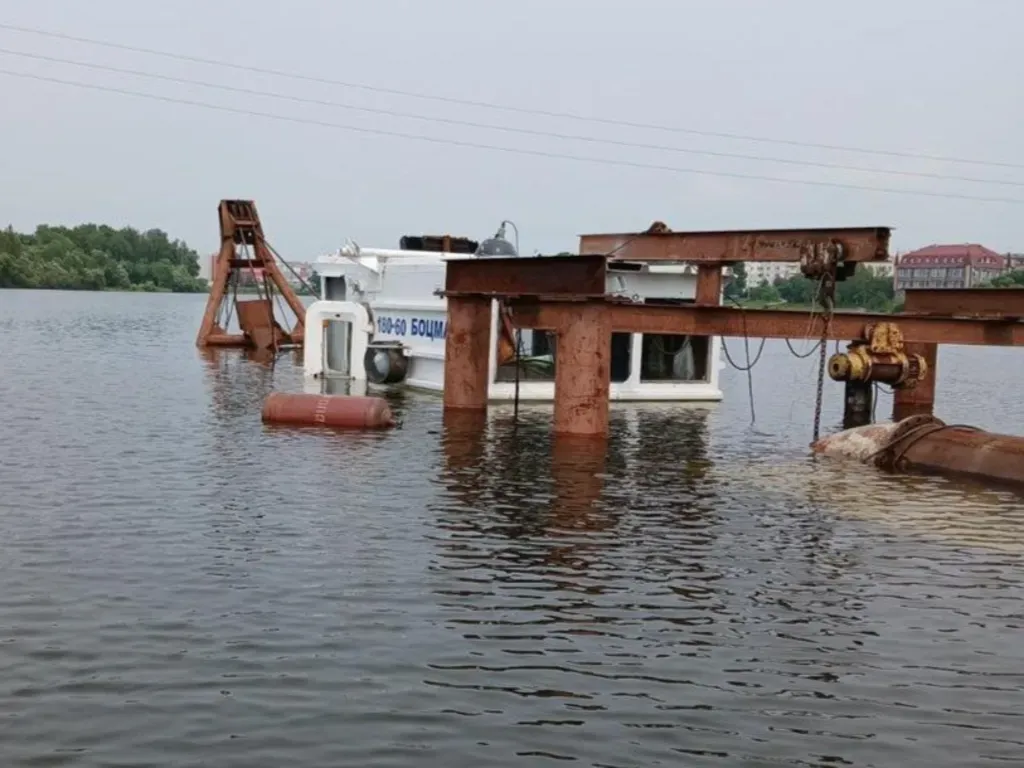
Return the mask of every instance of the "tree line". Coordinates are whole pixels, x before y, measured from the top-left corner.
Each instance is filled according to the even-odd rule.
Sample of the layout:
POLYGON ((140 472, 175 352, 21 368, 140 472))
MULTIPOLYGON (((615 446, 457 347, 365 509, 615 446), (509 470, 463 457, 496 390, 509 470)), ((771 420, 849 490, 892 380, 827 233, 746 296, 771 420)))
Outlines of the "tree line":
MULTIPOLYGON (((726 297, 736 302, 760 305, 775 304, 787 304, 810 307, 816 304, 817 282, 799 274, 770 283, 763 281, 758 285, 748 287, 745 265, 740 263, 734 266, 732 278, 724 289, 726 297)), ((835 308, 860 309, 873 312, 898 312, 902 303, 896 299, 892 276, 877 275, 869 269, 859 266, 852 276, 836 283, 835 308)))
POLYGON ((1015 269, 998 276, 983 285, 982 287, 1003 288, 1019 288, 1024 287, 1024 269, 1015 269))
POLYGON ((199 254, 181 241, 169 239, 167 234, 157 228, 142 232, 129 227, 117 229, 104 225, 84 224, 72 228, 41 225, 31 234, 17 233, 10 227, 0 233, 0 288, 150 291, 173 292, 201 292, 207 290, 207 282, 199 277, 199 254))

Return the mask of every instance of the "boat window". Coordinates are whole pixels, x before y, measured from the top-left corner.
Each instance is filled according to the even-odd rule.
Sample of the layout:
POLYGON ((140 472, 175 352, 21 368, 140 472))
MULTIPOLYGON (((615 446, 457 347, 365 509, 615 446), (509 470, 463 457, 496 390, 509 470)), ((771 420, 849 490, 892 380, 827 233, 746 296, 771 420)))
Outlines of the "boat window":
POLYGON ((710 338, 703 336, 693 336, 658 334, 644 334, 642 343, 641 382, 650 381, 706 381, 708 377, 710 338))
POLYGON ((324 279, 324 289, 323 294, 325 299, 330 300, 344 301, 347 297, 345 276, 338 277, 329 277, 324 279))
MULTIPOLYGON (((555 334, 549 332, 523 330, 522 335, 522 355, 520 359, 519 381, 553 381, 555 377, 556 352, 555 334)), ((631 363, 632 333, 613 333, 611 340, 610 380, 615 383, 625 382, 630 377, 631 363)), ((496 373, 496 382, 515 382, 516 373, 515 362, 499 366, 496 373)))
MULTIPOLYGON (((553 381, 555 376, 553 335, 544 331, 522 330, 520 340, 519 381, 553 381)), ((507 364, 498 366, 495 378, 496 382, 514 382, 516 378, 516 365, 513 361, 507 364)), ((504 352, 499 340, 498 352, 499 356, 504 352)), ((513 345, 508 351, 515 350, 513 345)))
POLYGON ((329 374, 348 376, 351 371, 350 357, 351 343, 351 327, 349 322, 338 320, 329 320, 324 330, 325 335, 324 339, 326 351, 326 367, 329 374))
POLYGON ((611 342, 610 382, 620 383, 625 381, 629 378, 631 370, 631 359, 632 333, 612 333, 611 342))

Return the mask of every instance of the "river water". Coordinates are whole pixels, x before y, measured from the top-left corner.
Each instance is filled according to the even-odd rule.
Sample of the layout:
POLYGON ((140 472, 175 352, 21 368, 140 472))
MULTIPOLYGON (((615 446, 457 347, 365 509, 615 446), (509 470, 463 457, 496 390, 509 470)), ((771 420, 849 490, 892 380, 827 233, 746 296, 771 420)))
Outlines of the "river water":
MULTIPOLYGON (((444 426, 438 399, 420 394, 395 398, 402 427, 388 434, 340 434, 264 429, 259 405, 270 390, 301 390, 301 372, 287 357, 271 368, 232 353, 206 358, 192 346, 206 297, 2 291, 0 401, 0 761, 3 766, 206 766, 248 768, 355 766, 972 766, 1024 763, 1024 502, 1014 495, 939 479, 894 478, 809 457, 816 356, 797 361, 782 344, 770 343, 754 371, 754 425, 744 373, 725 370, 726 401, 714 407, 614 406, 607 456, 549 440, 550 409, 525 407, 516 426, 508 409, 494 409, 476 433, 444 426)), ((937 415, 1017 434, 1024 431, 1020 354, 1010 350, 942 348, 937 415)), ((837 428, 841 390, 827 382, 824 428, 837 428)), ((742 340, 729 340, 734 358, 744 358, 742 340)))

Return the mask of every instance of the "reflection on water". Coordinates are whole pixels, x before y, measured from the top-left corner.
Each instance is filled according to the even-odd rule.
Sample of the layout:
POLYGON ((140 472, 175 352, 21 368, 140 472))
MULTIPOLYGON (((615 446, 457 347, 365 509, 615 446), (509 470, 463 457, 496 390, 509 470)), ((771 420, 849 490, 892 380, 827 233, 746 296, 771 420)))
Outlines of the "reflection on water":
MULTIPOLYGON (((292 354, 261 360, 237 351, 201 355, 192 346, 204 297, 63 294, 62 334, 53 335, 46 294, 6 292, 0 313, 10 352, 1 385, 10 407, 0 426, 0 751, 5 766, 488 766, 824 765, 954 767, 1021 761, 1024 501, 1012 494, 938 479, 886 476, 864 467, 808 457, 808 397, 814 382, 780 349, 765 351, 766 370, 758 374, 757 424, 750 426, 744 378, 725 375, 726 401, 715 406, 615 405, 609 444, 550 438, 550 407, 494 408, 486 415, 442 415, 438 397, 406 392, 388 394, 400 428, 367 434, 263 427, 259 411, 268 392, 307 388, 292 354)), ((988 425, 968 392, 950 387, 940 393, 944 419, 988 425)), ((823 424, 838 424, 841 396, 827 396, 823 424)), ((955 384, 957 352, 942 357, 955 384)), ((998 398, 1005 423, 1020 415, 998 398)), ((965 356, 976 376, 992 368, 965 356)))
POLYGON ((977 758, 1013 759, 1024 743, 1015 733, 1021 676, 1000 658, 1024 614, 999 604, 1019 588, 1019 563, 998 565, 963 548, 985 542, 1004 546, 1024 510, 1015 498, 927 479, 889 478, 859 467, 815 466, 810 460, 730 466, 708 460, 708 412, 636 406, 615 411, 613 439, 607 453, 586 442, 551 441, 541 415, 513 427, 508 416, 451 418, 441 439, 446 463, 438 477, 448 493, 430 505, 437 515, 437 569, 447 577, 436 591, 459 645, 432 666, 428 682, 476 704, 457 713, 495 728, 521 728, 518 754, 602 765, 670 763, 674 758, 689 764, 957 764, 977 758), (959 520, 939 541, 928 540, 929 522, 959 520), (880 530, 860 525, 899 506, 880 530), (1001 534, 986 538, 994 519, 1001 520, 1001 534), (920 511, 937 500, 930 519, 920 511))
POLYGON ((948 545, 1019 553, 1024 553, 1024 500, 1018 491, 992 487, 966 480, 908 475, 890 475, 854 462, 824 459, 816 461, 781 463, 765 461, 752 463, 744 474, 744 481, 759 489, 768 498, 808 499, 828 507, 846 519, 860 519, 948 545))

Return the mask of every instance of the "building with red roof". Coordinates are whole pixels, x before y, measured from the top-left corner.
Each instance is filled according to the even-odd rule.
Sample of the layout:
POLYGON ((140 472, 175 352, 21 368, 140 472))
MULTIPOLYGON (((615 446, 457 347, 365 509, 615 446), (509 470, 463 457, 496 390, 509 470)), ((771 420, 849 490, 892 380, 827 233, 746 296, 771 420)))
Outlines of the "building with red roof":
POLYGON ((1007 257, 978 244, 953 244, 949 245, 931 245, 899 256, 896 263, 894 277, 894 287, 897 291, 913 289, 971 288, 990 280, 1007 270, 1007 257))

